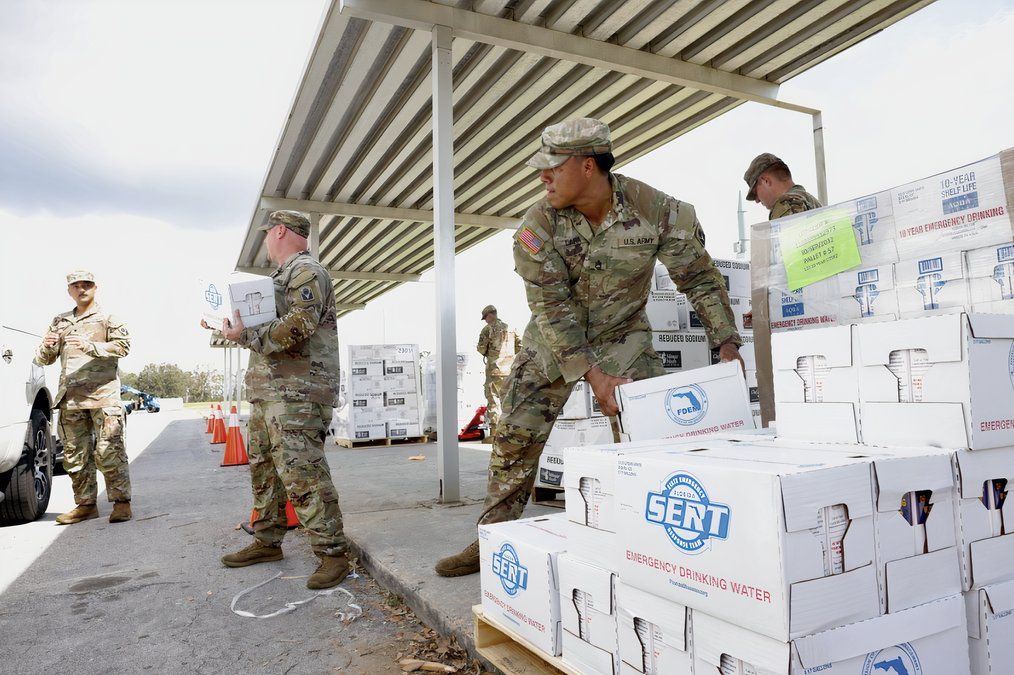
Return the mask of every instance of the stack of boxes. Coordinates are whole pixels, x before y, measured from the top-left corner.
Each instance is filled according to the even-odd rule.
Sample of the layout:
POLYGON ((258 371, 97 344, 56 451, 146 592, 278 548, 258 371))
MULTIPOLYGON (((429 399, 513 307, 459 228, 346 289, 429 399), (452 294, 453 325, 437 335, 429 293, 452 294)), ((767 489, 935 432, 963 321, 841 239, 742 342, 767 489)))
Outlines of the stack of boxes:
POLYGON ((336 438, 353 442, 422 437, 421 387, 417 344, 396 344, 392 345, 350 345, 344 387, 346 404, 337 415, 336 438))

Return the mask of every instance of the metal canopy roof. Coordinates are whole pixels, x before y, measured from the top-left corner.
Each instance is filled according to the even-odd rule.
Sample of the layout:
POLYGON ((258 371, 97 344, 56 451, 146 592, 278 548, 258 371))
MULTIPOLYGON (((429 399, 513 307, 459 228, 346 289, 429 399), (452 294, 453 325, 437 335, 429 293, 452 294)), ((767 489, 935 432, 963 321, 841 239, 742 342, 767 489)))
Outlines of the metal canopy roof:
POLYGON ((446 25, 453 31, 454 172, 456 248, 459 252, 516 223, 542 192, 536 172, 525 166, 545 126, 575 116, 598 117, 610 125, 619 166, 641 156, 750 99, 813 114, 817 127, 820 112, 776 100, 778 85, 925 6, 930 0, 381 0, 334 0, 324 19, 268 171, 239 256, 237 269, 270 272, 260 227, 271 209, 290 208, 320 214, 319 255, 334 277, 340 316, 433 268, 431 26, 446 25))

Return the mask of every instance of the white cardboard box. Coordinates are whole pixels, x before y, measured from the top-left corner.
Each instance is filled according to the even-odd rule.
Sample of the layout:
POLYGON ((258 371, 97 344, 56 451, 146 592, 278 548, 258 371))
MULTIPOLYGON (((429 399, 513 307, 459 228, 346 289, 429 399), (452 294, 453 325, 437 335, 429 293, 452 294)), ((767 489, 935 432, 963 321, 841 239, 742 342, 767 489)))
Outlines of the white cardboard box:
POLYGON ((536 487, 540 487, 558 489, 563 489, 563 482, 565 462, 564 453, 551 450, 544 449, 539 458, 538 473, 535 483, 536 487))
POLYGON ((966 252, 966 266, 968 278, 971 307, 974 312, 993 313, 1014 313, 1014 244, 1009 241, 1002 244, 966 252))
POLYGON ((1014 523, 1014 498, 1010 497, 1008 485, 1014 485, 1014 446, 981 452, 956 451, 953 456, 959 494, 958 515, 956 526, 962 569, 963 590, 969 590, 1014 579, 1014 529, 1006 523, 1014 523))
POLYGON ((615 572, 579 559, 568 553, 562 553, 558 559, 560 590, 561 624, 563 631, 563 660, 585 672, 602 673, 612 675, 618 671, 619 661, 617 653, 617 630, 615 600, 615 572))
POLYGON ((716 433, 754 428, 744 374, 738 362, 729 362, 691 371, 676 373, 622 385, 616 389, 622 440, 630 441, 704 436, 716 433))
POLYGON ((418 345, 412 344, 368 344, 366 345, 349 345, 350 360, 365 359, 373 359, 397 361, 406 361, 418 364, 418 345))
POLYGON ((773 383, 779 434, 784 438, 846 443, 859 443, 858 403, 859 399, 859 368, 854 334, 855 328, 851 326, 834 326, 806 331, 794 331, 773 334, 771 338, 773 383))
POLYGON ((386 391, 393 391, 391 390, 419 392, 419 384, 418 377, 409 372, 404 374, 388 374, 384 376, 383 385, 386 391))
POLYGON ((773 287, 769 289, 769 303, 770 325, 772 332, 806 329, 836 325, 840 322, 838 316, 840 301, 836 279, 830 278, 802 289, 793 291, 773 287))
POLYGON ((585 419, 591 416, 591 405, 590 386, 582 380, 575 383, 570 395, 563 408, 558 416, 558 420, 568 420, 585 419))
POLYGON ((967 593, 965 597, 967 613, 971 670, 973 675, 996 675, 1009 672, 1014 665, 1014 581, 989 586, 967 593))
POLYGON ((224 319, 233 319, 235 310, 239 312, 245 326, 252 327, 268 323, 277 318, 273 278, 238 271, 224 276, 199 280, 203 318, 214 328, 220 328, 224 319))
POLYGON ((560 515, 525 519, 489 525, 479 525, 478 532, 480 547, 480 576, 483 612, 512 629, 536 647, 551 656, 558 656, 561 649, 558 556, 567 549, 565 518, 560 515))
POLYGON ((894 267, 888 263, 881 266, 861 267, 839 274, 837 278, 841 300, 839 307, 839 320, 843 323, 863 322, 883 320, 893 320, 898 318, 898 299, 894 281, 894 267))
POLYGON ((655 673, 670 675, 693 675, 693 669, 690 639, 690 612, 685 606, 673 603, 617 581, 616 588, 617 622, 617 636, 622 673, 641 673, 647 675, 655 673))
POLYGON ((350 430, 352 435, 351 440, 359 441, 383 439, 387 437, 387 426, 385 422, 362 421, 355 421, 351 426, 350 430))
POLYGON ((704 367, 711 364, 711 351, 708 338, 703 330, 688 331, 652 331, 652 347, 662 360, 663 366, 667 372, 685 371, 704 367))
MULTIPOLYGON (((751 298, 747 297, 730 296, 729 299, 734 318, 734 323, 739 331, 752 330, 752 323, 747 326, 746 316, 751 310, 751 298)), ((688 327, 691 329, 704 329, 704 325, 701 321, 696 311, 690 306, 688 313, 688 327)))
POLYGON ((761 674, 766 675, 930 675, 968 675, 969 671, 965 613, 961 596, 953 596, 911 609, 859 622, 795 639, 790 642, 775 640, 700 612, 692 611, 692 637, 695 675, 761 674))
POLYGON ((349 384, 348 389, 353 395, 378 393, 383 394, 386 384, 383 376, 359 375, 354 374, 349 377, 349 384))
POLYGON ((689 319, 689 305, 686 296, 673 290, 649 291, 648 297, 645 309, 649 324, 653 331, 673 331, 687 328, 689 319))
POLYGON ((349 375, 353 377, 359 377, 382 378, 384 374, 383 369, 383 361, 378 359, 358 359, 350 362, 349 375))
POLYGON ((743 444, 710 449, 702 442, 701 449, 648 452, 619 458, 616 482, 617 530, 621 554, 619 573, 623 582, 783 641, 878 615, 880 607, 875 560, 871 472, 868 462, 837 453, 743 444))
POLYGON ((353 412, 357 413, 362 410, 380 409, 384 407, 384 394, 379 392, 371 393, 354 393, 349 396, 347 405, 351 406, 353 412))
POLYGON ((725 281, 726 289, 729 295, 744 298, 751 296, 751 273, 750 262, 743 260, 736 260, 714 259, 713 262, 725 281))
POLYGON ((420 406, 419 396, 415 389, 389 389, 385 394, 385 405, 389 408, 397 408, 407 412, 410 411, 417 413, 420 406))
POLYGON ((558 419, 552 429, 544 447, 555 453, 562 453, 565 448, 610 443, 614 441, 611 423, 609 418, 600 416, 590 418, 574 420, 566 420, 558 419))
POLYGON ((896 233, 891 205, 891 195, 889 190, 860 198, 850 204, 852 213, 853 227, 863 265, 875 265, 894 262, 898 259, 896 233))
POLYGON ((984 449, 1014 446, 1014 315, 948 314, 888 323, 863 324, 856 328, 862 366, 860 380, 861 417, 863 443, 867 445, 961 447, 984 449))
POLYGON ((895 280, 898 299, 899 313, 902 318, 910 318, 965 309, 969 303, 969 288, 964 265, 964 257, 960 251, 950 251, 919 258, 903 260, 895 264, 895 280))
POLYGON ((418 420, 406 419, 394 419, 387 422, 388 432, 388 437, 393 439, 416 438, 422 436, 422 427, 418 420))

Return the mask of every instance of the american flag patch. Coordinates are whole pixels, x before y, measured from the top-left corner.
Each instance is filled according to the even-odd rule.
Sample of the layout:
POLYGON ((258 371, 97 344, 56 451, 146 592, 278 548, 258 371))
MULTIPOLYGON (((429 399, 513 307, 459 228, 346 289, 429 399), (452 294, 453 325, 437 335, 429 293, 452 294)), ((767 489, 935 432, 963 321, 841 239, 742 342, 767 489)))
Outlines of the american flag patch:
POLYGON ((539 253, 543 244, 542 239, 537 236, 531 229, 526 226, 521 228, 517 236, 517 240, 533 255, 539 253))

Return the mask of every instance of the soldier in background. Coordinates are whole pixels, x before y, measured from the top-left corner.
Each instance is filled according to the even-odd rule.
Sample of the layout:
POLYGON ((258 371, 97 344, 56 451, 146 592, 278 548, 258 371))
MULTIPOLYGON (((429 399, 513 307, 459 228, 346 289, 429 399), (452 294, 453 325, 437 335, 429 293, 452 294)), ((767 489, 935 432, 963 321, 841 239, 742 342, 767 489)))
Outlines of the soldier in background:
POLYGON ((807 192, 803 186, 794 183, 790 170, 782 160, 770 153, 763 153, 753 159, 744 175, 744 179, 750 189, 746 199, 760 203, 769 210, 769 220, 774 220, 792 214, 799 213, 823 207, 816 197, 807 192))
POLYGON ((114 504, 109 523, 125 522, 131 519, 131 486, 124 440, 124 411, 121 401, 117 361, 129 353, 130 337, 125 324, 103 311, 95 299, 97 288, 92 272, 77 270, 67 275, 68 291, 76 306, 73 310, 56 316, 37 351, 35 361, 44 366, 52 364, 59 358, 61 362, 60 384, 53 408, 59 408, 58 433, 64 448, 63 466, 71 478, 76 508, 55 518, 58 525, 72 524, 98 517, 96 467, 102 472, 106 485, 107 499, 114 504))
POLYGON ((309 220, 305 215, 292 211, 274 211, 263 228, 269 258, 279 266, 273 275, 278 318, 269 323, 247 329, 237 313, 232 321, 223 321, 222 336, 252 350, 245 383, 252 408, 248 425, 251 482, 257 519, 252 522, 255 542, 239 551, 221 557, 227 567, 240 567, 282 559, 281 545, 286 532, 285 502, 290 500, 320 562, 306 584, 309 589, 325 589, 341 584, 350 571, 339 501, 324 453, 324 441, 339 394, 339 347, 333 286, 327 270, 308 252, 309 220))
POLYGON ((483 356, 486 367, 484 388, 484 392, 487 402, 486 417, 491 440, 499 417, 503 384, 509 372, 515 356, 520 349, 520 339, 514 331, 510 330, 506 323, 498 319, 496 307, 489 305, 482 310, 482 319, 487 323, 481 330, 476 350, 483 356))
MULTIPOLYGON (((539 171, 547 195, 528 211, 514 237, 514 267, 523 280, 532 316, 524 334, 523 345, 504 386, 503 408, 490 459, 487 497, 478 523, 485 524, 517 519, 530 497, 541 452, 554 423, 577 381, 583 378, 590 384, 605 416, 618 413, 614 392, 616 385, 664 374, 660 357, 653 350, 645 308, 656 259, 665 264, 678 290, 686 294, 703 322, 712 348, 718 348, 722 361, 739 360, 739 337, 723 279, 704 247, 704 235, 692 205, 677 200, 641 182, 610 172, 614 162, 609 127, 596 119, 582 118, 550 126, 542 134, 542 148, 527 163, 539 171)), ((438 561, 435 572, 443 576, 459 576, 479 571, 479 549, 477 539, 461 552, 438 561)))

